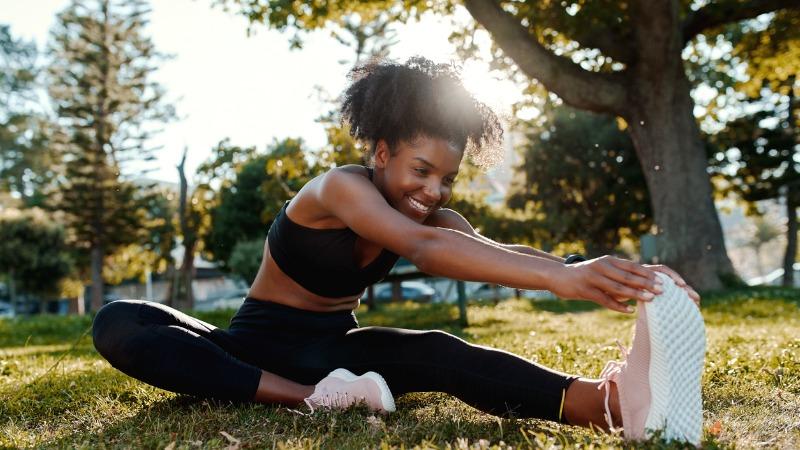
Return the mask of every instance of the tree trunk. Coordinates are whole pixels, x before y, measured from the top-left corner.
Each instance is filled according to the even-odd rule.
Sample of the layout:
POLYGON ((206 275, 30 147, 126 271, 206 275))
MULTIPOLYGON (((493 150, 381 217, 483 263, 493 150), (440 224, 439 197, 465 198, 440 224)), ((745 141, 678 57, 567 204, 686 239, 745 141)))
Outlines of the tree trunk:
POLYGON ((165 294, 164 303, 167 306, 171 307, 175 307, 177 276, 178 271, 176 266, 174 262, 168 265, 167 269, 167 273, 166 277, 169 281, 165 294))
POLYGON ((194 258, 196 245, 196 241, 192 240, 184 244, 185 246, 184 257, 181 269, 180 278, 180 289, 182 301, 182 308, 187 310, 194 308, 194 300, 192 284, 194 276, 194 258))
MULTIPOLYGON (((787 186, 786 202, 787 206, 787 245, 783 265, 784 269, 783 286, 794 286, 794 272, 793 268, 797 249, 797 231, 798 226, 797 221, 798 194, 800 194, 797 182, 790 182, 787 186)), ((797 136, 797 131, 795 118, 794 114, 796 98, 794 94, 794 87, 796 76, 793 75, 788 78, 787 82, 790 87, 788 97, 788 131, 793 136, 797 136)), ((790 165, 793 162, 788 161, 790 165)))
POLYGON ((678 64, 671 68, 672 76, 665 74, 655 75, 645 68, 642 75, 634 77, 628 119, 630 132, 643 168, 650 195, 658 237, 658 261, 675 269, 696 289, 709 290, 723 288, 723 280, 735 280, 737 277, 726 251, 720 222, 713 202, 712 187, 706 170, 707 160, 705 148, 693 114, 693 103, 690 96, 690 86, 679 58, 675 58, 678 64))
POLYGON ((377 303, 375 300, 374 291, 374 285, 370 285, 367 289, 367 294, 366 299, 364 303, 368 306, 368 311, 372 312, 376 309, 377 303))
POLYGON ((184 251, 183 260, 180 271, 177 275, 177 285, 175 291, 175 304, 181 304, 182 309, 192 309, 194 306, 194 301, 192 283, 194 276, 194 260, 196 245, 195 230, 191 230, 188 223, 188 182, 185 172, 185 163, 188 151, 188 147, 184 147, 182 158, 177 168, 180 180, 180 189, 178 210, 180 231, 183 238, 184 251))
POLYGON ((94 244, 91 249, 91 291, 90 300, 91 310, 95 312, 99 310, 103 305, 103 298, 104 282, 102 277, 103 255, 102 245, 94 244))
POLYGON ((787 244, 783 262, 784 273, 782 286, 794 286, 794 272, 793 268, 795 261, 795 257, 797 250, 797 234, 798 230, 797 215, 797 194, 798 188, 796 184, 789 184, 786 197, 787 212, 787 244))

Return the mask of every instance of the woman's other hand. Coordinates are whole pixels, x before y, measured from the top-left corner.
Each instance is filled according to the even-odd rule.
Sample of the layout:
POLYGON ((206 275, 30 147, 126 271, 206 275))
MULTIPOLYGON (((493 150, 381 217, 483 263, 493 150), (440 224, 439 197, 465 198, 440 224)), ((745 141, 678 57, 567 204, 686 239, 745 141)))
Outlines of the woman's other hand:
POLYGON ((688 295, 695 303, 699 308, 701 298, 697 292, 690 286, 686 282, 679 274, 672 269, 664 265, 658 265, 644 264, 643 267, 659 272, 661 272, 669 276, 676 284, 678 286, 686 290, 688 295))
POLYGON ((633 309, 625 303, 629 300, 649 301, 662 292, 661 281, 656 275, 656 270, 631 261, 607 255, 602 257, 564 266, 561 276, 553 281, 554 287, 549 290, 559 297, 567 299, 583 299, 592 301, 615 311, 631 313, 633 309))

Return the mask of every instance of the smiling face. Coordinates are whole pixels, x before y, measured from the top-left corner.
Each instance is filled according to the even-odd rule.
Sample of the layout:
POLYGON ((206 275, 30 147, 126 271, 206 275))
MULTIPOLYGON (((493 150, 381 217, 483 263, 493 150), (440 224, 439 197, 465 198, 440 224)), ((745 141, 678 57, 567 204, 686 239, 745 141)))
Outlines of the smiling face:
POLYGON ((396 209, 413 220, 421 223, 434 211, 447 203, 451 197, 453 184, 463 155, 462 151, 453 147, 444 139, 421 136, 412 140, 399 142, 392 153, 385 141, 379 139, 375 151, 376 183, 389 203, 396 209))

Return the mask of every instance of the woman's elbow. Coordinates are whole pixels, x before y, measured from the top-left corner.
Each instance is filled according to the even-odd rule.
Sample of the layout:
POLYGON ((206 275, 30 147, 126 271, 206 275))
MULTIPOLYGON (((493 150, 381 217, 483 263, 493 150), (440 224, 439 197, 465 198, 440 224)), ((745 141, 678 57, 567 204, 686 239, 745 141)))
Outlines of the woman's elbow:
POLYGON ((444 237, 439 229, 431 227, 425 227, 430 229, 413 236, 410 240, 410 248, 407 257, 411 263, 415 265, 421 272, 430 273, 434 270, 435 260, 435 256, 439 253, 444 237))

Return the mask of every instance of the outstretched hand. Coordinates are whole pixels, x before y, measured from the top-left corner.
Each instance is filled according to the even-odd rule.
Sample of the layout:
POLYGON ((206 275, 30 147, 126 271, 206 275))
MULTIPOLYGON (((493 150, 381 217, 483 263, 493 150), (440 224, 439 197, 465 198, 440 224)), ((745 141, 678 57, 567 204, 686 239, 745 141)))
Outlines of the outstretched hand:
POLYGON ((690 286, 686 282, 679 274, 672 269, 664 265, 658 265, 644 264, 643 267, 659 272, 661 272, 669 276, 675 282, 677 286, 686 290, 689 296, 699 308, 701 298, 697 292, 690 286))
POLYGON ((670 276, 678 286, 685 288, 690 298, 699 304, 699 295, 675 272, 664 265, 643 265, 627 260, 608 255, 599 258, 564 266, 563 274, 553 281, 551 292, 562 298, 590 300, 615 311, 629 313, 634 310, 625 303, 629 300, 650 301, 657 295, 663 292, 661 280, 657 277, 656 272, 662 272, 670 276))

